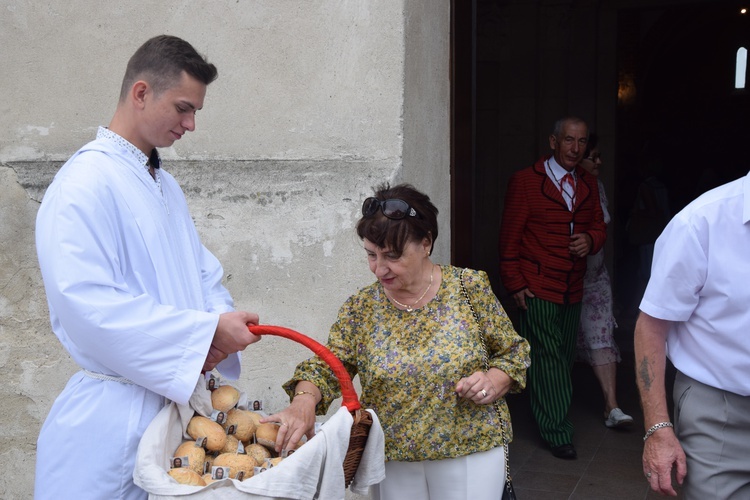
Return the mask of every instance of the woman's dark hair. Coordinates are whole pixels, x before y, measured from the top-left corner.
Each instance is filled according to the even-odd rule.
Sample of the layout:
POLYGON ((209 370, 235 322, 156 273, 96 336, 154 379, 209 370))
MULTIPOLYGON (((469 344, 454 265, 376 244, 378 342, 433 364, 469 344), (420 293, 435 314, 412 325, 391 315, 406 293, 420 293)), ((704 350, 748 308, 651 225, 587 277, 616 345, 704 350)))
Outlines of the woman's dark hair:
POLYGON ((373 215, 360 217, 356 229, 359 237, 370 241, 380 248, 388 248, 397 255, 402 255, 405 245, 411 242, 418 242, 427 237, 432 243, 430 250, 430 255, 438 235, 437 219, 438 210, 427 195, 419 191, 410 184, 401 184, 391 187, 387 182, 375 187, 374 197, 381 201, 392 199, 401 199, 417 212, 417 216, 407 216, 402 219, 393 219, 386 217, 380 207, 373 215))

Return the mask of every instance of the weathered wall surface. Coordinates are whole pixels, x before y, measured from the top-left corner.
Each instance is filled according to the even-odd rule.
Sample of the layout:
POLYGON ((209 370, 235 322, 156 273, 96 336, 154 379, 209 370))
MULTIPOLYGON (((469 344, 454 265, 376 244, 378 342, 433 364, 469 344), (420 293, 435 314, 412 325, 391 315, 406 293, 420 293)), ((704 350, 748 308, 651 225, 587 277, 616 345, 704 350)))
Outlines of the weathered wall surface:
MULTIPOLYGON (((448 263, 450 249, 448 79, 449 1, 284 1, 270 0, 127 2, 0 0, 0 89, 5 97, 0 103, 0 378, 0 468, 30 473, 0 476, 0 498, 32 498, 35 439, 52 402, 76 368, 50 330, 46 301, 36 259, 34 221, 43 192, 62 161, 95 135, 96 126, 107 124, 114 109, 126 61, 139 44, 155 34, 166 33, 184 37, 219 67, 219 79, 209 87, 204 109, 198 113, 197 130, 162 152, 169 170, 183 186, 197 227, 207 247, 224 263, 227 285, 239 308, 259 312, 262 322, 289 326, 324 341, 341 302, 356 289, 373 281, 353 228, 363 199, 374 185, 386 180, 412 182, 426 190, 444 213, 434 259, 448 263)), ((284 339, 268 338, 246 351, 240 387, 265 401, 266 409, 280 408, 285 402, 280 385, 309 351, 284 339)))

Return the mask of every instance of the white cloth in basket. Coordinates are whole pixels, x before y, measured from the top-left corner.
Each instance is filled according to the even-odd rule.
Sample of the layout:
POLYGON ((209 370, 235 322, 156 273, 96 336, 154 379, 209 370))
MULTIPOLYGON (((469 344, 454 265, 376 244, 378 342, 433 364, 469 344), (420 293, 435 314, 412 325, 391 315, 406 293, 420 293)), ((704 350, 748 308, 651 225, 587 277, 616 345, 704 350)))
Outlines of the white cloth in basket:
MULTIPOLYGON (((185 428, 194 411, 192 407, 172 403, 161 411, 148 427, 142 439, 137 453, 134 480, 136 484, 147 492, 150 500, 227 500, 240 499, 247 500, 284 499, 305 500, 316 499, 333 500, 345 498, 343 462, 348 446, 353 418, 344 406, 319 428, 317 435, 280 464, 248 480, 242 482, 232 479, 215 482, 205 487, 186 486, 176 483, 166 472, 171 454, 183 440, 185 428)), ((383 480, 385 476, 384 459, 384 436, 376 415, 371 411, 373 422, 363 456, 351 487, 355 493, 366 494, 370 486, 383 480)), ((204 398, 202 394, 198 401, 190 400, 206 412, 204 398)))

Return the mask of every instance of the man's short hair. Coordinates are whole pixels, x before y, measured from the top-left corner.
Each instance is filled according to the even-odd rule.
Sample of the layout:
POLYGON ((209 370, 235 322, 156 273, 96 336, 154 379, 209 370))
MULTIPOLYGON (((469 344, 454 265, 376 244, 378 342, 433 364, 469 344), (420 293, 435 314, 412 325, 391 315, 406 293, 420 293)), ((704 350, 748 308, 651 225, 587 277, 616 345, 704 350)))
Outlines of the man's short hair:
POLYGON ((577 124, 582 124, 588 126, 586 122, 582 119, 576 116, 569 115, 559 119, 554 123, 553 128, 552 135, 556 138, 560 138, 563 132, 563 128, 566 123, 577 124))
POLYGON ((152 38, 147 41, 133 54, 128 63, 121 89, 120 100, 124 100, 132 85, 139 80, 146 80, 157 95, 173 86, 180 80, 183 71, 197 80, 207 85, 215 80, 218 75, 217 68, 195 50, 191 44, 177 37, 168 35, 161 35, 152 38))

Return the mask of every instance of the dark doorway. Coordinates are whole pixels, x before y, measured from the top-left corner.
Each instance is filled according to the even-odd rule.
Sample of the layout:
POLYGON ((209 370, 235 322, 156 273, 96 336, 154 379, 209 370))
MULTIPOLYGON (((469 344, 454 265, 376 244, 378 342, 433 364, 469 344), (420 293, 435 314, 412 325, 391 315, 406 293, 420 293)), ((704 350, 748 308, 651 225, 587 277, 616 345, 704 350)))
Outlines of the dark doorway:
POLYGON ((706 2, 673 6, 656 10, 623 9, 618 14, 618 45, 619 91, 617 111, 617 168, 615 172, 616 184, 619 190, 616 223, 611 231, 618 240, 614 263, 616 270, 615 292, 620 299, 621 316, 632 323, 648 272, 648 264, 644 267, 645 257, 638 259, 639 250, 626 226, 639 183, 650 177, 659 179, 668 190, 670 214, 675 214, 698 195, 716 186, 745 175, 749 166, 746 149, 750 135, 750 99, 745 89, 735 89, 736 58, 739 47, 750 48, 750 13, 741 14, 741 5, 735 2, 706 2))
POLYGON ((638 280, 638 248, 629 240, 626 225, 639 185, 652 166, 668 188, 670 212, 674 214, 702 191, 748 173, 749 163, 744 148, 750 136, 750 97, 747 91, 734 88, 737 48, 750 48, 750 14, 742 14, 736 1, 603 0, 599 2, 513 2, 506 0, 452 1, 452 167, 452 263, 487 270, 497 294, 510 311, 497 271, 497 242, 506 178, 547 152, 546 136, 554 118, 568 114, 579 114, 598 131, 609 130, 607 175, 611 181, 607 190, 612 215, 607 252, 613 280, 617 319, 627 331, 635 317, 643 283, 638 280))

